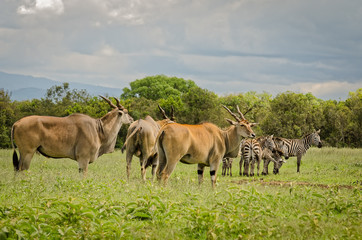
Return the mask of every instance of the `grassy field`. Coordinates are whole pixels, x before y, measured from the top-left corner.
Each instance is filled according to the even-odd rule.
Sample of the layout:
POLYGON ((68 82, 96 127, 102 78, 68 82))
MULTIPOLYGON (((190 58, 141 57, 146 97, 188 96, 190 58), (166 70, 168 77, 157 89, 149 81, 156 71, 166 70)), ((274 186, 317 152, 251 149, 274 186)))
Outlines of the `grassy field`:
POLYGON ((143 183, 140 178, 139 160, 134 157, 130 182, 126 181, 125 156, 119 151, 103 156, 90 166, 87 179, 82 179, 77 171, 78 167, 77 163, 69 159, 49 159, 36 155, 33 160, 29 171, 14 177, 11 150, 0 150, 0 239, 266 239, 362 239, 362 206, 361 202, 362 160, 362 149, 311 148, 302 160, 301 174, 296 174, 296 158, 291 158, 282 167, 279 175, 247 178, 238 176, 238 159, 234 160, 232 177, 222 177, 219 168, 217 187, 212 191, 208 169, 205 173, 205 182, 198 186, 196 165, 186 165, 179 163, 170 178, 168 186, 164 187, 149 181, 143 183))

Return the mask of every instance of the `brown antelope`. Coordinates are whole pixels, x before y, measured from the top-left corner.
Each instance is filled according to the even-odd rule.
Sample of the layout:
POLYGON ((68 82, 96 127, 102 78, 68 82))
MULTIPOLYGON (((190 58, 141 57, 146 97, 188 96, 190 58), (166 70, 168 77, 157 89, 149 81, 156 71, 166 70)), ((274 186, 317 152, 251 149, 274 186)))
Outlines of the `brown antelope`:
POLYGON ((198 164, 198 171, 199 185, 203 180, 203 174, 205 166, 210 166, 211 185, 215 188, 216 180, 216 173, 223 158, 226 157, 234 157, 238 156, 240 143, 243 137, 256 137, 251 127, 255 125, 254 123, 249 123, 240 111, 238 105, 237 108, 240 118, 225 106, 223 106, 237 121, 226 119, 231 125, 227 130, 223 130, 211 123, 205 123, 194 125, 171 123, 164 126, 161 129, 156 142, 156 146, 158 150, 158 158, 157 179, 165 184, 178 162, 189 164, 198 164))
POLYGON ((143 180, 146 180, 146 168, 150 165, 152 165, 152 177, 154 177, 157 165, 157 154, 154 150, 155 141, 159 131, 162 126, 175 120, 173 107, 172 106, 171 118, 168 118, 164 110, 159 106, 158 106, 164 119, 162 120, 156 121, 150 116, 146 116, 145 120, 140 119, 132 123, 128 129, 128 131, 125 143, 122 149, 122 153, 126 148, 126 158, 127 164, 126 168, 128 181, 130 177, 131 165, 133 155, 137 156, 140 160, 141 170, 141 175, 143 180))
POLYGON ((85 177, 88 169, 88 164, 93 162, 100 156, 107 153, 113 152, 115 145, 118 133, 123 123, 126 124, 133 122, 132 118, 128 113, 127 109, 120 105, 119 100, 115 98, 117 102, 117 106, 112 103, 109 99, 101 96, 113 109, 101 118, 95 119, 87 115, 75 113, 66 117, 38 116, 28 116, 19 120, 12 125, 11 140, 14 149, 13 158, 13 163, 15 171, 28 170, 33 156, 36 151, 47 157, 56 158, 69 158, 78 162, 79 168, 79 172, 82 172, 85 177), (17 146, 20 154, 20 161, 18 158, 16 151, 17 146))

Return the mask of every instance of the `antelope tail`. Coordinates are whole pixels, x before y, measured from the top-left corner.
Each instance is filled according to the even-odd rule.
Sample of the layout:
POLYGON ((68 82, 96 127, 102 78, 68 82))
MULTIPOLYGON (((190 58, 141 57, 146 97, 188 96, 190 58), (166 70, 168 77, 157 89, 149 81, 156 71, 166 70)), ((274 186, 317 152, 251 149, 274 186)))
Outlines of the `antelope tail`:
POLYGON ((158 156, 158 146, 160 146, 162 151, 164 152, 162 145, 162 143, 161 143, 163 139, 164 131, 163 131, 157 136, 155 145, 151 153, 149 158, 147 160, 146 165, 146 169, 149 166, 151 166, 157 158, 158 156))
POLYGON ((14 150, 13 155, 13 163, 14 169, 15 171, 19 171, 19 166, 20 164, 17 153, 16 152, 16 146, 14 142, 14 130, 15 126, 13 126, 11 130, 11 140, 12 146, 14 150))
POLYGON ((126 143, 125 142, 121 149, 121 151, 123 154, 126 147, 126 143))
POLYGON ((121 149, 122 154, 126 148, 127 144, 129 140, 130 139, 143 128, 138 126, 133 130, 133 131, 127 138, 122 148, 121 149))
POLYGON ((157 158, 157 154, 158 156, 157 152, 152 151, 152 152, 146 162, 145 168, 149 167, 149 166, 153 165, 154 162, 157 158))

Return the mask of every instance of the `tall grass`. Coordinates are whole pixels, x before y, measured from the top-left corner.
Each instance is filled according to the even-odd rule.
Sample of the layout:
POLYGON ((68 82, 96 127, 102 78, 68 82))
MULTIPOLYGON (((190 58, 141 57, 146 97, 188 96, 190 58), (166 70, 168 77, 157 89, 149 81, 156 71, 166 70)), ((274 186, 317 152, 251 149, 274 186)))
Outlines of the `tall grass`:
POLYGON ((209 175, 205 171, 205 182, 198 186, 196 165, 186 165, 179 163, 170 178, 168 186, 164 187, 150 181, 142 182, 138 158, 133 159, 130 182, 126 180, 125 156, 118 151, 103 156, 90 165, 88 177, 84 179, 77 172, 78 167, 76 162, 68 159, 47 159, 36 154, 29 170, 14 177, 10 150, 0 150, 0 239, 110 239, 262 239, 361 239, 362 233, 361 195, 362 149, 339 149, 331 148, 317 149, 311 148, 302 160, 301 173, 296 174, 296 159, 292 158, 281 167, 280 174, 249 178, 238 176, 237 159, 234 160, 233 177, 221 177, 221 169, 218 173, 218 181, 216 189, 212 190, 209 175), (266 185, 265 182, 289 182, 285 185, 266 185), (312 184, 323 184, 324 187, 309 185, 299 185, 300 181, 312 184), (244 184, 238 184, 242 179, 244 184))

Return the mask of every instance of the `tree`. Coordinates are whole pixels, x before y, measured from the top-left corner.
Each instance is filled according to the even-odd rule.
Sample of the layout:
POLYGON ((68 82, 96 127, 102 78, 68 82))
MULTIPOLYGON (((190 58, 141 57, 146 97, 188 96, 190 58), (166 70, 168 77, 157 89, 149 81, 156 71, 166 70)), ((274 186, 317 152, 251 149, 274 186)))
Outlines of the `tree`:
POLYGON ((351 113, 349 108, 345 104, 345 102, 338 102, 330 100, 323 103, 323 113, 325 118, 325 122, 322 130, 324 138, 323 139, 326 144, 331 146, 344 147, 348 147, 346 140, 348 125, 350 121, 350 117, 351 113))
POLYGON ((355 92, 350 92, 349 94, 349 98, 345 101, 345 105, 349 108, 350 112, 350 118, 347 131, 348 133, 347 141, 351 146, 356 147, 361 147, 362 145, 362 87, 355 92))
POLYGON ((10 139, 11 129, 13 123, 15 118, 14 112, 11 105, 11 102, 9 93, 3 89, 0 89, 0 148, 6 148, 11 147, 10 139))
POLYGON ((69 87, 69 83, 63 83, 63 85, 61 86, 56 85, 47 90, 46 98, 42 100, 43 105, 46 105, 48 109, 52 110, 51 112, 47 111, 47 115, 58 116, 66 116, 76 112, 79 113, 86 113, 90 110, 87 103, 91 101, 91 97, 86 90, 79 90, 73 89, 72 91, 69 87))
POLYGON ((260 124, 253 128, 254 132, 258 135, 264 135, 264 130, 263 132, 262 124, 270 112, 270 107, 271 95, 267 93, 263 93, 259 94, 255 92, 251 91, 244 94, 232 95, 225 96, 220 98, 220 102, 224 105, 228 106, 232 111, 236 112, 236 105, 238 105, 241 111, 250 122, 256 122, 260 124))
POLYGON ((136 80, 130 83, 130 88, 124 88, 123 91, 122 98, 126 99, 133 98, 139 98, 143 97, 151 100, 166 99, 171 96, 175 98, 181 97, 183 93, 187 93, 189 89, 196 86, 196 85, 193 81, 175 77, 168 77, 164 75, 158 75, 146 77, 142 79, 136 80))
MULTIPOLYGON (((321 138, 325 145, 341 147, 362 147, 362 88, 354 92, 350 92, 349 97, 346 101, 337 101, 333 100, 323 101, 317 98, 310 93, 304 94, 289 92, 280 93, 274 99, 270 94, 251 92, 236 94, 232 94, 220 97, 211 91, 198 87, 193 81, 175 77, 170 77, 163 75, 156 75, 137 80, 130 83, 130 88, 125 88, 120 100, 122 105, 126 107, 135 120, 149 115, 157 120, 162 118, 157 105, 161 105, 169 115, 173 106, 177 122, 182 123, 196 124, 205 121, 209 121, 221 127, 229 126, 225 120, 229 116, 221 105, 225 105, 235 112, 237 104, 241 111, 249 121, 260 123, 254 130, 258 136, 272 134, 288 138, 298 138, 307 133, 321 128, 321 138)), ((73 113, 83 113, 96 118, 102 116, 109 111, 109 105, 98 97, 92 97, 84 90, 70 89, 68 82, 58 86, 54 86, 47 90, 46 98, 11 102, 9 93, 0 88, 0 147, 11 147, 10 138, 11 126, 16 120, 29 115, 67 116, 73 113)), ((121 127, 116 147, 120 147, 124 140, 128 126, 121 127)))
MULTIPOLYGON (((262 127, 265 133, 288 138, 299 138, 304 134, 309 133, 323 126, 324 120, 323 112, 321 106, 321 101, 309 93, 305 95, 291 92, 286 92, 278 95, 270 102, 271 112, 265 119, 262 125, 262 127)), ((323 137, 323 133, 321 133, 321 137, 323 137)))
POLYGON ((193 124, 197 124, 201 122, 208 121, 215 123, 220 122, 220 118, 222 109, 221 105, 218 102, 218 96, 214 93, 206 89, 203 89, 199 87, 195 86, 195 87, 190 88, 188 92, 182 96, 182 101, 184 104, 184 108, 180 112, 179 122, 184 123, 193 124))

